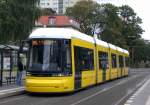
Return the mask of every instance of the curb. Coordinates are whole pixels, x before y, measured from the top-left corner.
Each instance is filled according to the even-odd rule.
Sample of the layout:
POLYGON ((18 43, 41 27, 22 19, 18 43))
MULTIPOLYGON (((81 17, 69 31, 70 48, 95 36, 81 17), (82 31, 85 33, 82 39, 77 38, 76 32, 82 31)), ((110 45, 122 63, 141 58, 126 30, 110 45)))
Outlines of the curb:
POLYGON ((25 88, 23 87, 18 87, 20 88, 16 88, 5 90, 0 91, 0 99, 12 96, 21 95, 19 94, 24 94, 25 92, 25 88))

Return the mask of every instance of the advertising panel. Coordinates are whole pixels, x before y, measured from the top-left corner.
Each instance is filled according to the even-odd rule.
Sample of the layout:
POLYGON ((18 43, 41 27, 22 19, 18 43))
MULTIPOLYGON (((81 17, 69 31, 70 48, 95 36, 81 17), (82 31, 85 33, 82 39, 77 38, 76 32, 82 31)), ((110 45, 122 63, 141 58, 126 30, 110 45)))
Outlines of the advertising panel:
POLYGON ((3 62, 3 70, 10 70, 10 57, 4 57, 3 62))

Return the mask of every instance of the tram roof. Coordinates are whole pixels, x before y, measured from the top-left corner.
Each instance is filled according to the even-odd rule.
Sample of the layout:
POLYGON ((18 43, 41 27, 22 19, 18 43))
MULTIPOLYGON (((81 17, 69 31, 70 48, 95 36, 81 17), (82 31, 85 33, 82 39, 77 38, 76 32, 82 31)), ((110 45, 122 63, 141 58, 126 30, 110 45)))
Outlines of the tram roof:
POLYGON ((125 52, 124 53, 128 54, 130 53, 126 50, 111 44, 103 41, 96 38, 94 42, 94 38, 78 31, 74 29, 70 28, 55 28, 57 27, 53 28, 52 27, 50 28, 38 28, 33 31, 30 35, 29 37, 30 39, 35 38, 50 39, 48 38, 65 39, 70 39, 74 37, 75 38, 79 38, 79 39, 87 41, 92 43, 96 43, 97 45, 101 45, 108 48, 110 47, 112 49, 117 50, 121 52, 125 52))
POLYGON ((103 41, 96 38, 95 41, 96 39, 96 44, 99 45, 103 46, 104 47, 109 48, 108 43, 103 41))
POLYGON ((124 53, 129 54, 129 52, 128 51, 124 49, 124 53))
POLYGON ((117 50, 117 46, 116 46, 112 44, 108 43, 109 47, 114 50, 117 50))
POLYGON ((77 38, 90 42, 94 43, 94 39, 91 37, 85 34, 71 28, 37 28, 39 29, 35 29, 30 35, 29 38, 46 38, 44 39, 48 38, 52 38, 56 39, 54 38, 61 39, 71 39, 73 37, 77 38))
POLYGON ((121 47, 116 47, 117 49, 117 51, 119 51, 123 53, 124 53, 124 49, 120 48, 121 47))

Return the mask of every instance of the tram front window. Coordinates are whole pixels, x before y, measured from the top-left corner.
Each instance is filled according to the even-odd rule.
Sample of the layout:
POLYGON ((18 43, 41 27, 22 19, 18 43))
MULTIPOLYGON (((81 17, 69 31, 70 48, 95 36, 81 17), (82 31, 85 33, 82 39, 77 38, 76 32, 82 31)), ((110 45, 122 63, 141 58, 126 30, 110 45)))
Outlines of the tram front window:
POLYGON ((70 40, 66 40, 60 39, 62 40, 57 39, 59 40, 32 40, 32 43, 30 49, 29 68, 27 73, 32 75, 51 76, 64 76, 68 75, 68 76, 72 74, 71 65, 71 53, 70 40))

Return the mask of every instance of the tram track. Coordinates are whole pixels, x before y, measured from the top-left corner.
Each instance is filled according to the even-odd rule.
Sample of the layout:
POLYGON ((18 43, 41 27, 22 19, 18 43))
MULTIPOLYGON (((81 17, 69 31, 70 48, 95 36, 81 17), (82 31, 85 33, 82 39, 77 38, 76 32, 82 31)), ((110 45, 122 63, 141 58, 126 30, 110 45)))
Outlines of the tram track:
POLYGON ((0 105, 123 105, 123 104, 127 99, 135 90, 135 88, 137 88, 141 86, 144 82, 143 81, 147 80, 144 78, 148 77, 148 74, 144 73, 139 73, 141 74, 131 74, 129 77, 123 78, 113 81, 102 84, 86 89, 80 91, 72 94, 65 94, 60 96, 58 95, 36 95, 24 94, 16 96, 10 97, 4 99, 0 99, 0 105))

